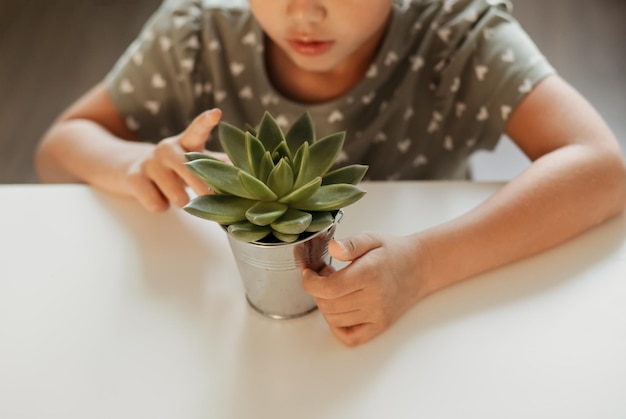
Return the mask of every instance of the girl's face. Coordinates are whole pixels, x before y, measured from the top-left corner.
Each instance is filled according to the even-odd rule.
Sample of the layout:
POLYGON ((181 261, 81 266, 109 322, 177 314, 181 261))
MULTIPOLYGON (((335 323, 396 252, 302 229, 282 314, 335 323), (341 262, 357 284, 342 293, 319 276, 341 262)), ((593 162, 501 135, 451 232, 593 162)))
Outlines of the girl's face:
POLYGON ((294 64, 303 70, 314 72, 329 72, 343 65, 351 65, 350 61, 364 56, 371 57, 377 47, 392 9, 393 0, 249 0, 250 9, 269 38, 294 64))

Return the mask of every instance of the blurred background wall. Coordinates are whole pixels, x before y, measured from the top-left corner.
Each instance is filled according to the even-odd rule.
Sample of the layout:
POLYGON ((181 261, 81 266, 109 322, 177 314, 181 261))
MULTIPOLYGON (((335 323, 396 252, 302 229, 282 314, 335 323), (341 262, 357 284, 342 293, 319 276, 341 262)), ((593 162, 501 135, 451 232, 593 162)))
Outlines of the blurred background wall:
MULTIPOLYGON (((31 183, 36 181, 32 166, 32 156, 36 143, 56 116, 79 96, 102 78, 139 31, 144 22, 159 5, 162 0, 0 0, 0 183, 31 183)), ((594 104, 611 126, 626 150, 626 23, 626 0, 513 0, 514 14, 559 72, 594 104)), ((529 163, 511 142, 505 139, 493 153, 480 153, 473 158, 474 173, 477 180, 507 180, 522 171, 529 163)))

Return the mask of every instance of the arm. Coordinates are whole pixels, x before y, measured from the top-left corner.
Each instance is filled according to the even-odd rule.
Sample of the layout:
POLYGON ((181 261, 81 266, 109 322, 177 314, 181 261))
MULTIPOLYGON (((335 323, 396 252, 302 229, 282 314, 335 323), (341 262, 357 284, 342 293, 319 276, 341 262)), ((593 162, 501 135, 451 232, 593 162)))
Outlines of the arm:
POLYGON ((520 105, 507 125, 507 133, 533 162, 530 167, 475 210, 458 219, 418 235, 429 249, 432 259, 431 272, 437 272, 437 282, 426 284, 420 292, 426 295, 447 285, 485 271, 548 249, 606 220, 622 211, 626 205, 626 170, 620 149, 610 130, 591 106, 575 91, 560 78, 553 76, 543 81, 520 105), (452 271, 443 259, 443 253, 462 262, 452 271), (455 241, 456 236, 464 239, 455 241))
POLYGON ((148 209, 156 211, 167 209, 170 201, 179 206, 183 205, 189 200, 184 187, 189 185, 198 194, 207 193, 206 187, 200 182, 183 166, 185 151, 201 151, 210 132, 219 120, 221 113, 217 110, 203 113, 180 135, 162 140, 158 145, 140 142, 126 126, 122 117, 113 104, 103 84, 99 84, 66 110, 44 135, 35 155, 35 167, 41 181, 50 183, 71 182, 84 182, 115 193, 134 197, 148 209))
POLYGON ((427 295, 483 272, 548 249, 598 224, 622 211, 626 205, 626 170, 621 152, 611 132, 591 106, 559 77, 552 76, 540 83, 519 105, 507 125, 507 132, 532 161, 530 167, 480 206, 455 220, 407 237, 390 237, 378 234, 362 234, 341 242, 334 242, 329 249, 332 257, 353 262, 341 271, 321 273, 333 277, 331 281, 310 271, 304 273, 305 288, 315 297, 321 310, 335 335, 349 346, 367 341, 383 331, 409 308, 427 295), (456 260, 454 266, 449 265, 449 260, 456 260))

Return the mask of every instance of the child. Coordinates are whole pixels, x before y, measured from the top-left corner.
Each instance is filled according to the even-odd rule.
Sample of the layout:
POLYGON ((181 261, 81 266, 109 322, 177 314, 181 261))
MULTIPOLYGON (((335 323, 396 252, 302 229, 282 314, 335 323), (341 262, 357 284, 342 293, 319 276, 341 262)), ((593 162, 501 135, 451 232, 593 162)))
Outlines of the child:
MULTIPOLYGON (((313 115, 320 136, 343 129, 349 133, 340 163, 369 164, 368 179, 469 179, 468 157, 478 149, 492 149, 502 134, 507 133, 532 162, 529 168, 479 207, 444 225, 403 237, 369 233, 330 243, 331 256, 352 263, 340 271, 303 272, 304 287, 314 298, 334 334, 347 345, 361 344, 382 332, 415 303, 431 293, 479 273, 547 249, 621 212, 626 204, 626 170, 618 143, 594 109, 558 75, 511 16, 507 0, 281 0, 217 1, 165 1, 106 78, 71 107, 55 122, 43 139, 36 156, 38 172, 43 182, 83 182, 135 198, 150 211, 162 211, 171 203, 179 207, 188 202, 187 185, 200 195, 208 190, 183 167, 184 152, 204 150, 206 140, 222 116, 233 125, 253 124, 268 110, 286 127, 306 109, 313 115)), ((214 138, 207 146, 218 151, 214 138)))

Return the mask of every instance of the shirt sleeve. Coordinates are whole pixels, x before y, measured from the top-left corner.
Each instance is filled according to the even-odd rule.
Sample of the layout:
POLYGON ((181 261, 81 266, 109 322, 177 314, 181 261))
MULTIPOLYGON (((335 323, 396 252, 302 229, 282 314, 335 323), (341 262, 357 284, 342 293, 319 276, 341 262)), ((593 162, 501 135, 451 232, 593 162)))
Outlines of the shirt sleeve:
POLYGON ((131 44, 106 77, 105 82, 109 94, 114 104, 125 119, 127 126, 142 139, 155 142, 183 131, 196 114, 201 111, 197 99, 198 86, 202 87, 201 73, 198 62, 201 39, 200 35, 202 9, 197 1, 165 1, 147 22, 137 39, 131 44))
POLYGON ((493 149, 503 134, 507 120, 521 100, 542 80, 555 71, 520 25, 510 14, 510 2, 502 0, 487 0, 467 2, 461 0, 452 7, 463 8, 458 14, 450 13, 450 18, 443 19, 436 32, 442 53, 440 62, 441 70, 436 84, 435 101, 435 119, 440 119, 441 125, 446 127, 446 136, 466 144, 472 149, 493 149))

